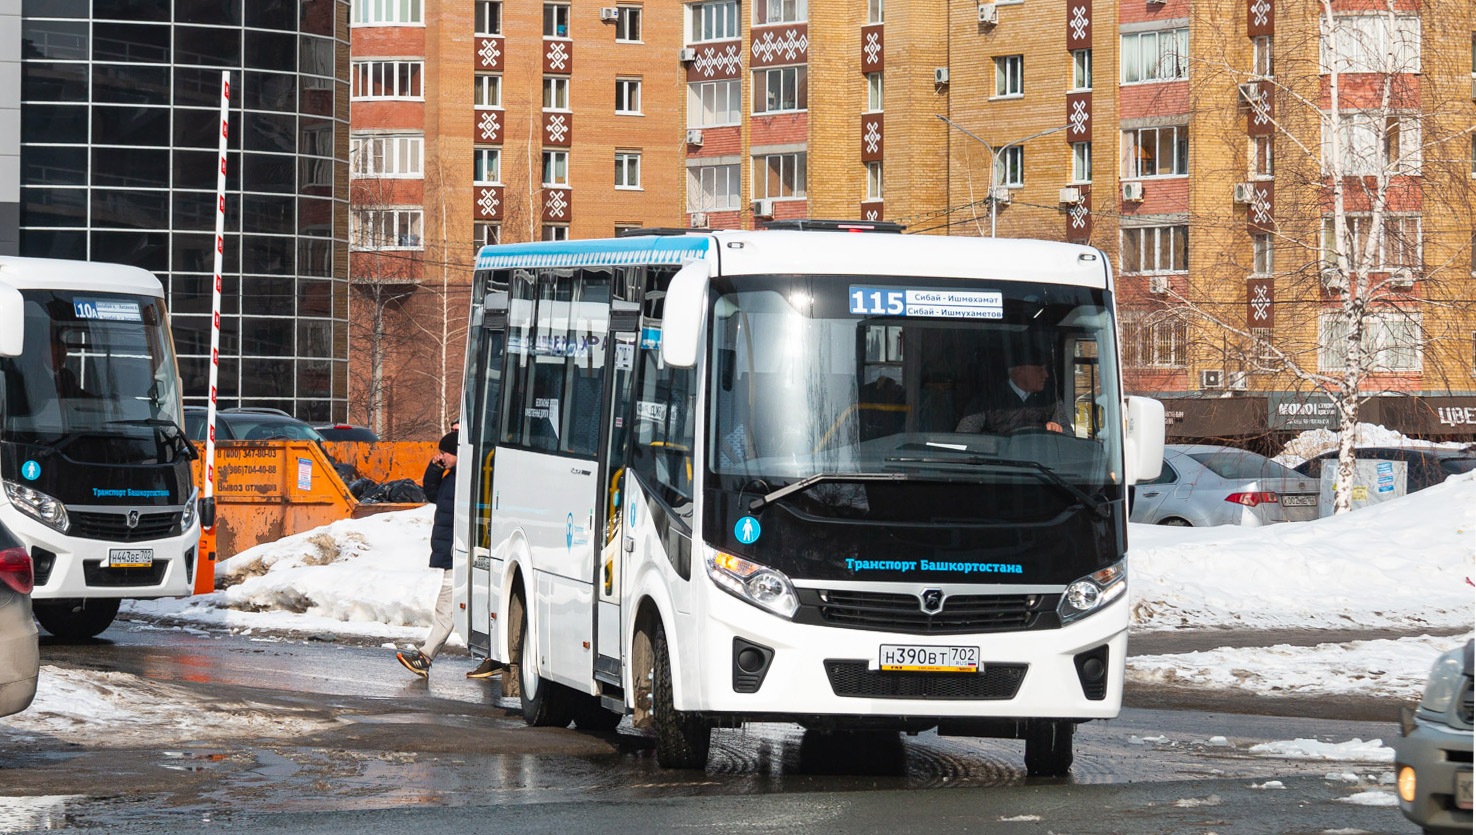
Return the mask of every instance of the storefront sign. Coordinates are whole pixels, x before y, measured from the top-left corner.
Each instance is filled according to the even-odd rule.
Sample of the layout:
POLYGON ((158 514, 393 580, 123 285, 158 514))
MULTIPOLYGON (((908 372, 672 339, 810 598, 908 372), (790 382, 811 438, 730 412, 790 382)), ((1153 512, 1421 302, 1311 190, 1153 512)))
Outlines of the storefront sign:
POLYGON ((1369 402, 1378 404, 1383 425, 1407 435, 1420 436, 1476 436, 1476 396, 1385 397, 1369 402))
POLYGON ((1314 429, 1336 429, 1338 421, 1337 409, 1330 395, 1320 392, 1301 393, 1292 392, 1288 393, 1274 393, 1270 395, 1268 413, 1268 425, 1271 430, 1299 432, 1314 429))
POLYGON ((1267 398, 1256 396, 1236 396, 1219 398, 1164 398, 1166 436, 1171 439, 1248 437, 1262 434, 1266 430, 1267 398))

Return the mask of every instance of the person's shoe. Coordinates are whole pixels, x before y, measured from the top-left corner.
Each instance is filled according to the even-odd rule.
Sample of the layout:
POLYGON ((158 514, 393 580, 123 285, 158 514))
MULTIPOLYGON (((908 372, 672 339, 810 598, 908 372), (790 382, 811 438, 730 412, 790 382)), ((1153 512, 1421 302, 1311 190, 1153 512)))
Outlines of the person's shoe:
POLYGON ((469 679, 485 679, 493 676, 502 670, 502 664, 489 658, 482 660, 479 666, 465 675, 469 679))
POLYGON ((412 649, 396 653, 397 659, 402 665, 413 673, 422 677, 428 677, 428 672, 432 664, 431 660, 418 650, 412 649))

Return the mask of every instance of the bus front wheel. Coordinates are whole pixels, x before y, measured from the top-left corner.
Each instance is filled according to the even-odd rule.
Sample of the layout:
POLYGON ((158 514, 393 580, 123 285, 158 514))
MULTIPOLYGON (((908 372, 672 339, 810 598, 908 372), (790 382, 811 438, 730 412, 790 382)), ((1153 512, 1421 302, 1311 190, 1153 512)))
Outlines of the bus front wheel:
POLYGON ((1067 774, 1073 762, 1073 742, 1075 723, 1069 720, 1048 720, 1038 719, 1029 721, 1025 736, 1025 761, 1028 777, 1059 777, 1067 774))
POLYGON ((657 763, 664 768, 699 769, 705 767, 708 758, 711 728, 700 715, 677 711, 674 707, 672 676, 668 643, 663 626, 657 623, 653 642, 654 664, 652 688, 652 722, 656 736, 657 763))
POLYGON ((531 639, 526 605, 522 605, 516 655, 513 665, 518 669, 521 706, 525 722, 532 726, 566 727, 572 719, 568 703, 570 694, 560 685, 545 679, 540 675, 536 658, 536 649, 531 639))
POLYGON ((119 610, 120 600, 115 598, 84 599, 66 599, 50 601, 34 601, 33 606, 34 615, 41 626, 54 636, 64 639, 82 639, 93 638, 105 631, 113 622, 119 610))

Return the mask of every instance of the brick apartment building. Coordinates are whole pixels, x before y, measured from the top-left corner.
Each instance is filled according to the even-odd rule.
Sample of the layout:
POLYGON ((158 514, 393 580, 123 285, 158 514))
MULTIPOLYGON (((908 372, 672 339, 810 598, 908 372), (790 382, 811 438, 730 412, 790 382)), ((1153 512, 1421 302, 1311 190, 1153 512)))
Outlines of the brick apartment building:
MULTIPOLYGON (((981 4, 974 0, 717 0, 680 4, 554 2, 524 5, 474 0, 421 5, 422 0, 364 0, 353 12, 354 241, 355 415, 377 414, 381 430, 426 433, 455 409, 470 262, 481 243, 606 236, 637 226, 748 228, 769 218, 836 217, 897 221, 926 234, 1025 236, 1086 242, 1107 250, 1118 270, 1128 386, 1168 400, 1172 434, 1184 437, 1246 437, 1330 425, 1331 409, 1302 380, 1270 370, 1269 345, 1319 374, 1336 367, 1334 297, 1323 271, 1330 179, 1320 165, 1331 74, 1315 0, 1019 0, 981 4), (1175 315, 1187 298, 1199 316, 1175 315)), ((1338 53, 1340 102, 1388 117, 1386 129, 1353 131, 1353 148, 1394 135, 1393 176, 1387 178, 1388 237, 1374 275, 1394 279, 1388 315, 1369 319, 1380 363, 1366 390, 1420 395, 1375 400, 1366 414, 1416 434, 1476 435, 1476 424, 1450 419, 1476 408, 1476 294, 1471 239, 1476 148, 1465 129, 1476 123, 1476 13, 1471 5, 1396 0, 1391 18, 1378 0, 1336 0, 1337 19, 1359 36, 1338 53), (1373 59, 1386 51, 1400 60, 1390 73, 1373 59)), ((1352 233, 1366 226, 1372 170, 1350 169, 1352 233)))

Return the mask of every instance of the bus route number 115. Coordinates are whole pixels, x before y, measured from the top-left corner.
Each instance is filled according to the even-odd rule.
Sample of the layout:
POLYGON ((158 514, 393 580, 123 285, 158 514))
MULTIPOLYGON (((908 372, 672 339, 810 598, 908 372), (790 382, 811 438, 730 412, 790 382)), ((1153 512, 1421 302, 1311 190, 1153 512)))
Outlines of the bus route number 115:
POLYGON ((890 289, 863 287, 852 287, 849 297, 850 303, 849 313, 867 315, 889 315, 900 316, 906 313, 905 291, 898 289, 890 289))

